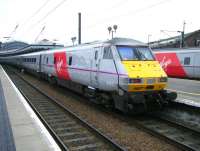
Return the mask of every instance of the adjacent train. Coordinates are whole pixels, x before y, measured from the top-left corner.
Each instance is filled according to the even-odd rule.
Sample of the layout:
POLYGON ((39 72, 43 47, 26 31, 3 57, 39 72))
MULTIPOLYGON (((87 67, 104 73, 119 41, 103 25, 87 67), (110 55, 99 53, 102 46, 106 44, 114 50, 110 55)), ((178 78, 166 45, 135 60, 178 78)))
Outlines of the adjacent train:
POLYGON ((101 42, 96 42, 88 44, 84 44, 71 47, 41 51, 24 54, 0 57, 1 62, 8 63, 30 72, 46 79, 50 82, 59 84, 75 91, 81 93, 90 98, 90 100, 100 104, 104 104, 106 106, 111 106, 125 113, 139 113, 161 108, 170 101, 176 99, 176 93, 164 91, 167 84, 167 76, 147 45, 135 40, 124 38, 114 38, 114 39, 101 42))
POLYGON ((167 74, 167 75, 171 77, 188 78, 200 78, 200 48, 186 48, 182 49, 178 48, 170 49, 164 48, 166 49, 157 49, 153 51, 157 60, 161 63, 160 64, 167 74))

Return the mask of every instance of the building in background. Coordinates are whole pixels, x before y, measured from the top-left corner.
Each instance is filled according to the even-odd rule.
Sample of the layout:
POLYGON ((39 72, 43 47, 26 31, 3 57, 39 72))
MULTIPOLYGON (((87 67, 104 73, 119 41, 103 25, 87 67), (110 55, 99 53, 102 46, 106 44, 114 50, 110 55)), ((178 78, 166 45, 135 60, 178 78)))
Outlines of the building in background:
POLYGON ((12 41, 10 42, 0 43, 0 51, 15 50, 23 48, 28 46, 29 44, 24 42, 18 41, 12 41))
MULTIPOLYGON (((162 39, 158 41, 150 42, 149 44, 151 48, 180 48, 181 42, 181 35, 180 35, 178 36, 177 36, 165 39, 162 39)), ((187 47, 200 47, 200 30, 196 30, 198 31, 191 32, 184 35, 184 45, 182 46, 187 47)))

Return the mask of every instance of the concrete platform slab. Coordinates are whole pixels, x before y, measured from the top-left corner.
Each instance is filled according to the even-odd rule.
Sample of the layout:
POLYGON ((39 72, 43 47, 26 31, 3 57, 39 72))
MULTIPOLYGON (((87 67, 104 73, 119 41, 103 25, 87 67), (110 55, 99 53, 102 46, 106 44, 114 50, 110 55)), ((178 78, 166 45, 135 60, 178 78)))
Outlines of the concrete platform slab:
POLYGON ((15 146, 17 151, 56 151, 60 151, 60 149, 52 137, 41 122, 29 105, 9 78, 1 66, 0 67, 0 79, 5 99, 6 106, 11 127, 15 146))

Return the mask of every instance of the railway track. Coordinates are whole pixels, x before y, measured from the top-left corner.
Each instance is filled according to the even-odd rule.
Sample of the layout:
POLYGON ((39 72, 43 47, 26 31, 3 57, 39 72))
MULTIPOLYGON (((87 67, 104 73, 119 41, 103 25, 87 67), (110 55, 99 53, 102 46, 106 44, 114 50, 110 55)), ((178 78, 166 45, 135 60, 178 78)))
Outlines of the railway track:
POLYGON ((104 150, 125 151, 126 149, 122 147, 111 139, 106 136, 94 127, 81 118, 71 111, 62 105, 56 100, 50 97, 41 90, 37 88, 14 72, 6 68, 6 71, 16 86, 20 91, 39 117, 55 139, 61 148, 62 150, 85 151, 100 151, 104 150))
POLYGON ((135 119, 133 124, 139 126, 137 127, 143 129, 148 132, 169 142, 175 145, 181 149, 183 150, 187 150, 196 151, 200 149, 200 133, 197 131, 196 131, 193 129, 183 125, 177 122, 172 121, 167 119, 156 117, 158 116, 154 116, 150 115, 152 116, 145 116, 135 119))
MULTIPOLYGON (((170 114, 171 116, 168 115, 169 111, 164 110, 163 112, 157 112, 158 116, 154 114, 150 114, 143 116, 132 117, 130 116, 125 116, 121 114, 118 114, 118 112, 112 112, 101 107, 94 105, 96 108, 101 110, 104 112, 109 112, 107 113, 111 115, 111 114, 115 117, 116 117, 122 121, 127 123, 131 127, 135 126, 142 130, 147 132, 172 144, 176 146, 182 150, 190 150, 195 151, 200 149, 200 134, 198 130, 199 129, 194 128, 194 125, 190 125, 187 123, 190 118, 185 121, 182 119, 173 118, 171 117, 177 116, 174 111, 170 114), (164 115, 165 112, 165 117, 164 115)), ((186 109, 183 109, 183 112, 186 112, 186 109)))
POLYGON ((184 144, 188 149, 193 150, 200 150, 200 124, 199 126, 200 120, 200 112, 199 107, 195 107, 175 102, 163 111, 152 114, 153 117, 159 120, 164 121, 167 123, 169 123, 171 125, 176 125, 176 127, 179 127, 179 132, 175 133, 180 135, 176 138, 180 144, 184 144))
POLYGON ((163 111, 161 112, 157 112, 157 113, 153 115, 165 120, 172 121, 178 124, 186 127, 195 131, 196 132, 200 133, 200 108, 198 107, 188 105, 181 103, 174 102, 167 108, 163 111))

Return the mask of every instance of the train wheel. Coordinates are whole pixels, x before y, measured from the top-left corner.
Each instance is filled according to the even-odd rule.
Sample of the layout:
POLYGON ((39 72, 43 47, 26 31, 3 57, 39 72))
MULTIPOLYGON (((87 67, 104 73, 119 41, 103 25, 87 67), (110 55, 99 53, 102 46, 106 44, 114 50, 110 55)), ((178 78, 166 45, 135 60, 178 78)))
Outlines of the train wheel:
POLYGON ((48 75, 48 82, 52 85, 57 85, 57 79, 56 78, 52 76, 50 78, 48 75))
POLYGON ((169 92, 165 90, 164 89, 161 93, 161 95, 163 98, 163 99, 169 103, 172 101, 174 101, 177 97, 177 93, 175 92, 169 92))

